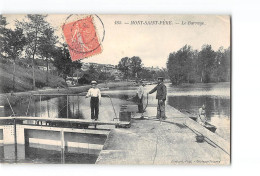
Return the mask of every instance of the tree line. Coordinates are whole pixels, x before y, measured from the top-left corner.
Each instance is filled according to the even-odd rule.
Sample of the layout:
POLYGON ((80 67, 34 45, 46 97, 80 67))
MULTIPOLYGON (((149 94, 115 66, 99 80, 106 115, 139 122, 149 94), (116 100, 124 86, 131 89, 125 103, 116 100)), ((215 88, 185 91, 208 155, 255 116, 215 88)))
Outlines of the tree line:
POLYGON ((216 52, 212 49, 211 45, 206 44, 202 46, 201 51, 193 50, 191 46, 187 45, 184 46, 176 52, 170 53, 168 58, 167 65, 168 74, 172 84, 177 85, 183 83, 195 83, 199 82, 203 83, 220 82, 226 82, 230 81, 230 47, 225 49, 221 46, 216 52))
POLYGON ((162 76, 166 78, 168 77, 167 72, 167 70, 163 69, 154 70, 150 70, 144 67, 144 66, 140 57, 138 56, 134 56, 132 57, 123 57, 119 62, 117 66, 119 70, 123 73, 123 78, 127 80, 130 79, 142 79, 151 81, 157 79, 157 77, 162 76))
POLYGON ((28 66, 32 67, 32 81, 33 89, 37 88, 36 87, 35 76, 35 59, 42 59, 45 61, 47 69, 46 80, 48 85, 48 71, 50 61, 57 69, 58 75, 63 77, 66 81, 67 76, 77 69, 81 68, 81 63, 77 61, 73 62, 71 61, 69 51, 65 43, 60 43, 58 38, 55 34, 55 30, 51 26, 46 20, 47 15, 28 14, 23 21, 15 21, 15 29, 6 28, 8 24, 4 16, 0 15, 0 45, 2 46, 0 52, 1 63, 7 63, 11 61, 13 64, 13 90, 15 83, 15 66, 17 63, 17 61, 24 57, 23 62, 30 63, 28 66))

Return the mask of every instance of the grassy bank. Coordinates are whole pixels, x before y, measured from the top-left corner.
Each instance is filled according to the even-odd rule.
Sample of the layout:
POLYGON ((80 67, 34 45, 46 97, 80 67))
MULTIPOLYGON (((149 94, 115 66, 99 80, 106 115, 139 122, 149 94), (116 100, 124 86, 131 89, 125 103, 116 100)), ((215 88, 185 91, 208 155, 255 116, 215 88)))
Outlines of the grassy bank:
MULTIPOLYGON (((9 63, 7 64, 0 63, 0 92, 3 93, 8 93, 12 91, 16 92, 20 92, 32 90, 33 77, 32 76, 33 69, 31 68, 27 68, 17 65, 15 67, 15 86, 13 91, 13 65, 9 63)), ((46 82, 46 71, 38 70, 40 69, 35 69, 35 76, 36 86, 37 88, 48 87, 56 88, 57 87, 66 87, 66 84, 64 80, 60 77, 54 75, 48 74, 48 85, 46 82)))

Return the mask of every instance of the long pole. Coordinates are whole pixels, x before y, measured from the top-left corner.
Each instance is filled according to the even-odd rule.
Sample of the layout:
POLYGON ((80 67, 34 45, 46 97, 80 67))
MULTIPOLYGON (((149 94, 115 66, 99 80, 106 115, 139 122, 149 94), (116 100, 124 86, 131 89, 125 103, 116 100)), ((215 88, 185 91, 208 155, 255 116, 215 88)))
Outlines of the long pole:
POLYGON ((26 117, 28 114, 31 101, 31 97, 33 96, 30 95, 29 101, 26 113, 26 117))
POLYGON ((78 104, 78 119, 79 117, 79 96, 77 96, 78 104))
POLYGON ((68 110, 69 106, 68 108, 69 102, 68 103, 69 99, 68 94, 67 97, 67 119, 69 115, 68 112, 69 114, 69 108, 68 110))
POLYGON ((108 95, 110 99, 114 112, 114 113, 117 120, 117 115, 112 101, 111 97, 108 95))
POLYGON ((41 116, 41 94, 40 96, 40 118, 41 116))
POLYGON ((60 132, 61 144, 61 163, 64 164, 65 162, 65 146, 64 133, 63 128, 60 132))
POLYGON ((14 138, 15 152, 15 161, 17 161, 17 136, 16 125, 16 121, 14 117, 14 138))
POLYGON ((75 104, 74 100, 75 100, 73 95, 73 101, 72 99, 73 103, 73 114, 72 115, 74 119, 74 104, 75 104))

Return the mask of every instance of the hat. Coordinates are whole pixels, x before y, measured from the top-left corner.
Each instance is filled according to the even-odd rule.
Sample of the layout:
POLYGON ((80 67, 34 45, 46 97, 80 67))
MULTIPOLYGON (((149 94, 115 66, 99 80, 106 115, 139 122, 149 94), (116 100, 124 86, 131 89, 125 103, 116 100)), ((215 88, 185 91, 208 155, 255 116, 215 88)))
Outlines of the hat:
POLYGON ((165 78, 161 77, 156 78, 159 80, 165 80, 163 79, 165 78))
POLYGON ((97 84, 97 82, 95 81, 91 81, 91 84, 97 84))

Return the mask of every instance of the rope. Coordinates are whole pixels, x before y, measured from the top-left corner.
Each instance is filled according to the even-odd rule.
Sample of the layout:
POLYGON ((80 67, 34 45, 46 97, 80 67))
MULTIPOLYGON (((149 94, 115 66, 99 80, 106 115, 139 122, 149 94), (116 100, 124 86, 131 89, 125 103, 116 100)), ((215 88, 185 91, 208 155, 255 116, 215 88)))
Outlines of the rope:
POLYGON ((111 98, 109 95, 107 95, 110 99, 113 109, 115 115, 115 119, 117 119, 117 115, 111 98))
POLYGON ((13 114, 10 116, 15 116, 15 113, 11 105, 7 95, 6 96, 7 100, 9 105, 11 109, 13 114))

